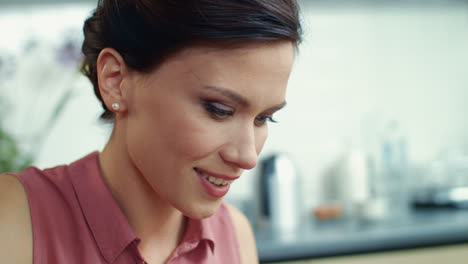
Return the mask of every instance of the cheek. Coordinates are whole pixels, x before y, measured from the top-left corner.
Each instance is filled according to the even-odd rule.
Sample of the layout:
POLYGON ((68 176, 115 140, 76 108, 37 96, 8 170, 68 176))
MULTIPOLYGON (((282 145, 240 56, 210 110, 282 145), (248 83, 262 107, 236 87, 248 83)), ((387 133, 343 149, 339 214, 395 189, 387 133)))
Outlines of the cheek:
POLYGON ((176 154, 185 159, 193 160, 197 160, 207 156, 217 150, 222 143, 224 139, 223 135, 215 124, 195 115, 191 115, 187 114, 182 117, 176 124, 166 137, 171 138, 171 145, 176 154))

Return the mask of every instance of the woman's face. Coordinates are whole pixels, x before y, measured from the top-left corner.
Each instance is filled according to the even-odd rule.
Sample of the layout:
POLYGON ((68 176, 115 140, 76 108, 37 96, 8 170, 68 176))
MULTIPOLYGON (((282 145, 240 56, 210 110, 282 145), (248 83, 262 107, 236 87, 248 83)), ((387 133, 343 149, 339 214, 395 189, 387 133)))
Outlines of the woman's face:
POLYGON ((254 168, 258 161, 258 156, 268 135, 268 123, 275 112, 285 104, 285 92, 294 57, 294 49, 292 43, 286 42, 253 44, 234 49, 223 49, 208 47, 193 47, 186 49, 172 57, 151 73, 132 73, 122 85, 126 86, 125 94, 128 111, 122 123, 129 157, 140 174, 152 188, 157 199, 168 203, 186 215, 193 218, 203 218, 211 215, 215 212, 232 181, 240 177, 243 171, 254 168))

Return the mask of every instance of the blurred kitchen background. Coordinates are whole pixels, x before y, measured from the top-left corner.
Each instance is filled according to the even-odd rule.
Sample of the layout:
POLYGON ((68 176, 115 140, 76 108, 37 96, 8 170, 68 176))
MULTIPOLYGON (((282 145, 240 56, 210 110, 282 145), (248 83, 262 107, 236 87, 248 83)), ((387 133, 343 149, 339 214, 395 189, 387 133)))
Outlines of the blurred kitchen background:
MULTIPOLYGON (((423 263, 436 263, 438 256, 447 263, 465 263, 468 254, 468 202, 468 0, 406 0, 396 1, 374 0, 301 0, 304 40, 300 48, 288 88, 287 107, 276 116, 280 123, 270 125, 270 136, 262 154, 262 162, 233 185, 227 199, 244 211, 255 228, 261 261, 272 261, 322 258, 312 263, 354 263, 351 257, 327 259, 331 256, 375 252, 393 252, 370 259, 355 259, 356 263, 423 263), (394 250, 423 247, 420 252, 408 251, 399 259, 394 250), (446 249, 440 246, 453 245, 446 249)), ((97 0, 0 0, 0 172, 15 170, 30 164, 44 168, 73 161, 92 151, 102 149, 110 133, 111 126, 98 122, 101 108, 93 93, 91 85, 79 72, 80 49, 82 38, 81 24, 95 7, 97 0)))

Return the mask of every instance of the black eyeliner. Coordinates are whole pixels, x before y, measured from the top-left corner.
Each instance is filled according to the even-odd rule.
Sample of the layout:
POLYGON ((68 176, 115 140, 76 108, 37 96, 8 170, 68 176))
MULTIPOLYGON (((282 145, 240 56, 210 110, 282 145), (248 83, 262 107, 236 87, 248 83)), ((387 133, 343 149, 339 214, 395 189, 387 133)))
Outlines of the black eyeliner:
POLYGON ((217 119, 221 119, 226 117, 231 116, 235 113, 234 112, 233 110, 228 110, 217 107, 215 104, 221 104, 217 102, 209 100, 202 100, 203 105, 206 111, 208 111, 213 117, 217 119))

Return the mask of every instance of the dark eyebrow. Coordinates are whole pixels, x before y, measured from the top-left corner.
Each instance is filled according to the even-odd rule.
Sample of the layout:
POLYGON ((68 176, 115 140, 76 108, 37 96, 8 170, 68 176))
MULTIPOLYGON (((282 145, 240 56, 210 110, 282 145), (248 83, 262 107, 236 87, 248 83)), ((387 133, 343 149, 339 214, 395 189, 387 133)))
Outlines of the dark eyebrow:
POLYGON ((264 112, 269 113, 273 113, 279 110, 280 110, 285 107, 287 103, 285 102, 287 101, 285 101, 281 103, 272 107, 271 107, 264 111, 264 112))
MULTIPOLYGON (((205 89, 207 89, 215 91, 222 94, 223 96, 227 97, 236 102, 244 106, 245 107, 249 107, 250 105, 249 101, 247 99, 240 95, 234 92, 224 88, 215 86, 204 86, 205 89)), ((265 110, 264 112, 273 113, 283 108, 286 104, 286 102, 285 101, 277 105, 271 107, 265 110)))
POLYGON ((215 91, 222 94, 223 96, 227 97, 236 102, 244 106, 245 107, 249 107, 250 105, 249 101, 247 99, 236 93, 227 89, 215 86, 204 86, 205 89, 207 89, 215 91))

